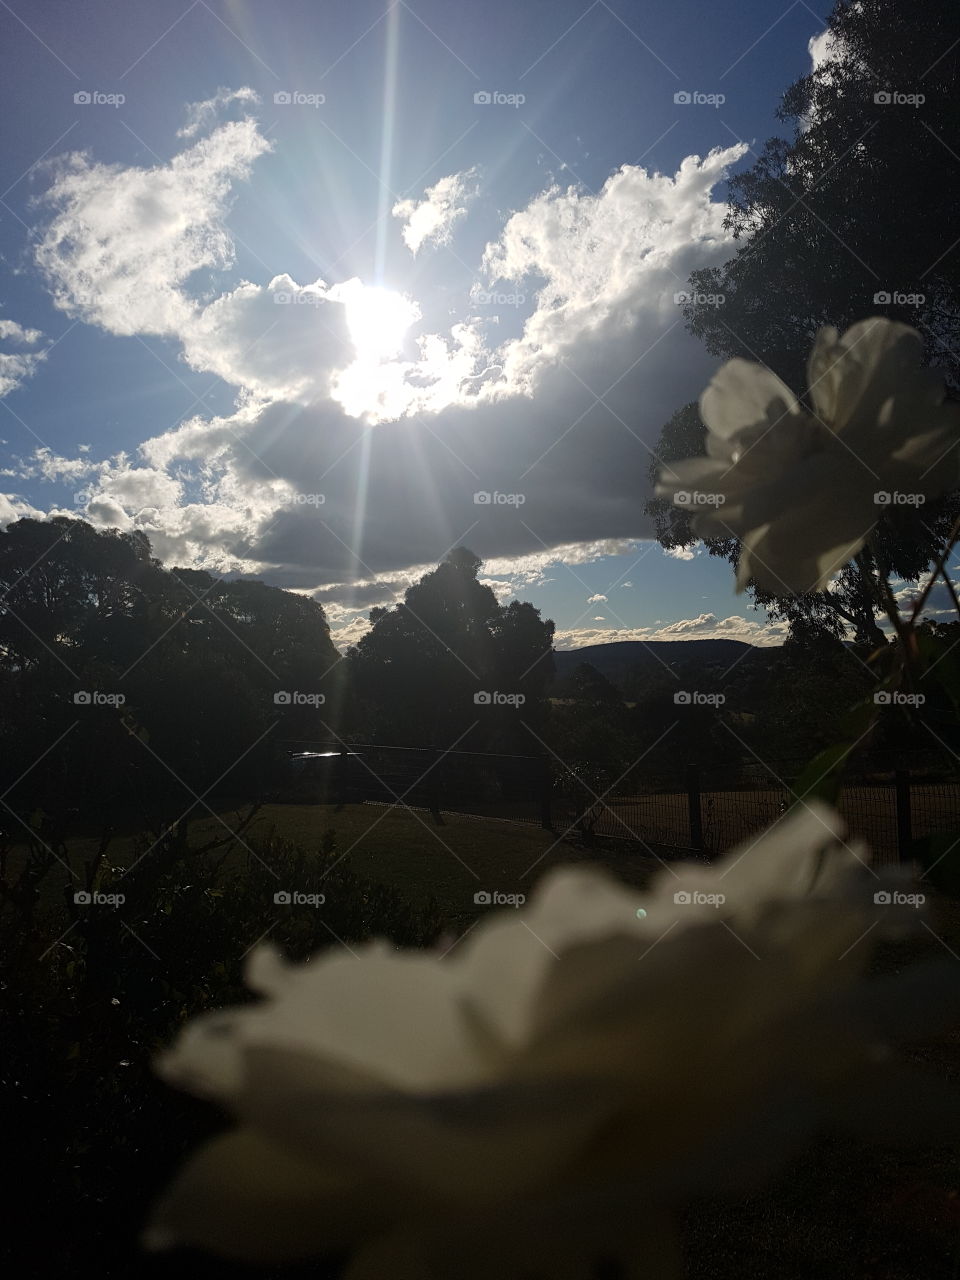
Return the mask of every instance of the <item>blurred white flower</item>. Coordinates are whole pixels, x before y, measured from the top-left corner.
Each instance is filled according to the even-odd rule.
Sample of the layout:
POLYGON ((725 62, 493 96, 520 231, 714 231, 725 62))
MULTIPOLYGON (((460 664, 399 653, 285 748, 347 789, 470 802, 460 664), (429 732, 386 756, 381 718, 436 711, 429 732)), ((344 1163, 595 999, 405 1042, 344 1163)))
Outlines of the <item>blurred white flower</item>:
POLYGON ((810 413, 805 410, 787 386, 764 366, 736 358, 721 367, 700 399, 700 414, 707 428, 706 455, 670 464, 661 471, 657 493, 694 514, 694 529, 700 537, 737 537, 743 543, 736 584, 741 592, 750 580, 776 596, 818 590, 861 548, 885 509, 882 494, 915 506, 960 484, 960 405, 946 401, 942 374, 921 366, 922 339, 908 326, 877 317, 856 323, 841 336, 835 328, 820 329, 808 366, 810 413))
POLYGON ((265 1001, 200 1017, 158 1063, 167 1081, 227 1106, 239 1125, 194 1154, 157 1207, 147 1240, 152 1247, 195 1246, 246 1260, 279 1261, 343 1252, 351 1256, 346 1280, 578 1278, 593 1276, 598 1257, 620 1260, 626 1277, 680 1275, 670 1212, 689 1195, 754 1186, 816 1129, 867 1095, 864 1081, 876 1072, 888 998, 860 1017, 856 995, 878 914, 862 848, 843 845, 839 818, 812 804, 711 867, 665 868, 648 893, 633 892, 594 868, 561 868, 544 877, 528 909, 492 915, 444 959, 431 952, 397 953, 384 943, 290 967, 266 946, 253 953, 246 978, 265 1001))

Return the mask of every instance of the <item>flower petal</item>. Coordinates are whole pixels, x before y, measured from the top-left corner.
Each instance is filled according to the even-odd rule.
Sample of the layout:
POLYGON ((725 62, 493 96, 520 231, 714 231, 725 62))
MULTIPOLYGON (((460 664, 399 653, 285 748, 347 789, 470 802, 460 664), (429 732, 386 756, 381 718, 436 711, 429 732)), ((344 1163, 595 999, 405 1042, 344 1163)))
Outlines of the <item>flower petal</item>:
POLYGON ((795 394, 777 376, 764 366, 739 358, 728 361, 718 370, 699 400, 701 417, 711 432, 727 441, 748 429, 757 426, 771 427, 788 417, 801 413, 795 394))
POLYGON ((201 1248, 229 1257, 265 1262, 294 1260, 344 1250, 375 1221, 357 1185, 290 1154, 251 1131, 239 1130, 214 1139, 192 1156, 156 1207, 144 1242, 153 1249, 187 1246, 201 1248))

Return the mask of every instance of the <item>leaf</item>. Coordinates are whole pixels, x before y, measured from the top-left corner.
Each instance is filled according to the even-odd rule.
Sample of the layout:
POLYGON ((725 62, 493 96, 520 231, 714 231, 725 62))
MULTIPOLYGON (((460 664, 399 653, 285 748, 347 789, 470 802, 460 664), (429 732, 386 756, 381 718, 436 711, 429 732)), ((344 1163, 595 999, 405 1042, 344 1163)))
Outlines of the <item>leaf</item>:
POLYGON ((836 804, 842 783, 842 770, 851 749, 851 743, 841 743, 830 747, 819 753, 806 767, 791 788, 794 800, 791 806, 814 799, 820 799, 831 804, 836 804))

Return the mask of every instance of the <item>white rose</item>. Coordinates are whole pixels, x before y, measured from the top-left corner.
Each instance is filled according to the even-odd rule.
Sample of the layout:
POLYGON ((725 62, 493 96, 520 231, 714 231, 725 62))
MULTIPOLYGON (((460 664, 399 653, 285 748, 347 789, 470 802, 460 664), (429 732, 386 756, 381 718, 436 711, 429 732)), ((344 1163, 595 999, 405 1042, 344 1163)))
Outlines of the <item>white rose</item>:
POLYGON ((184 1244, 261 1262, 350 1252, 347 1279, 588 1277, 600 1257, 620 1259, 630 1277, 679 1275, 670 1208, 692 1193, 755 1184, 830 1116, 831 1099, 863 1091, 863 1071, 874 1070, 876 1030, 869 1017, 861 1027, 844 1002, 869 954, 861 939, 876 921, 875 880, 862 886, 864 850, 842 845, 840 820, 828 809, 812 804, 712 867, 665 868, 648 893, 633 892, 594 868, 559 869, 544 877, 528 908, 486 918, 447 958, 425 952, 397 953, 384 943, 290 967, 265 946, 251 956, 247 981, 267 1000, 196 1019, 158 1064, 166 1080, 230 1108, 239 1126, 193 1156, 158 1206, 147 1241, 156 1248, 184 1244))
POLYGON ((880 317, 855 323, 842 337, 832 327, 820 330, 807 368, 813 414, 802 407, 788 387, 764 366, 735 358, 721 367, 700 399, 701 416, 707 427, 706 456, 669 464, 661 472, 657 489, 659 497, 694 491, 711 499, 692 505, 683 497, 678 504, 695 511, 694 528, 700 536, 738 537, 743 545, 736 584, 741 592, 750 580, 776 595, 822 590, 833 576, 863 545, 884 509, 874 503, 874 493, 887 490, 934 499, 960 483, 960 405, 946 402, 943 379, 937 371, 921 367, 922 341, 916 330, 880 317))

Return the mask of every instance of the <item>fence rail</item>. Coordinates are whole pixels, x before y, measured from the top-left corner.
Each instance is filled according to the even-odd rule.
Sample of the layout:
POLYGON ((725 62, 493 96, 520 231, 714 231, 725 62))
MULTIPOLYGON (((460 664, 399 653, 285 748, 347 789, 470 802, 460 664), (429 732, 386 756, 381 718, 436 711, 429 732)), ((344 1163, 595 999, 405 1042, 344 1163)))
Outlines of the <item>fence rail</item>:
MULTIPOLYGON (((378 802, 534 823, 559 833, 575 830, 714 856, 776 822, 793 799, 789 784, 802 772, 803 761, 763 765, 746 762, 728 769, 689 769, 682 779, 632 771, 607 793, 601 775, 584 768, 572 771, 547 755, 530 756, 363 743, 290 743, 290 776, 282 799, 347 804, 378 802)), ((928 758, 894 768, 879 762, 863 762, 845 782, 837 805, 854 837, 866 840, 880 865, 908 858, 913 839, 960 829, 960 776, 953 762, 932 762, 928 758)))

